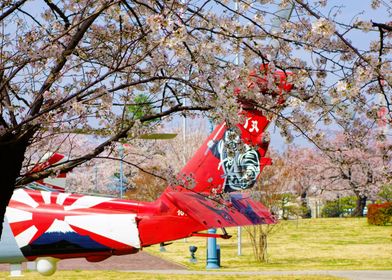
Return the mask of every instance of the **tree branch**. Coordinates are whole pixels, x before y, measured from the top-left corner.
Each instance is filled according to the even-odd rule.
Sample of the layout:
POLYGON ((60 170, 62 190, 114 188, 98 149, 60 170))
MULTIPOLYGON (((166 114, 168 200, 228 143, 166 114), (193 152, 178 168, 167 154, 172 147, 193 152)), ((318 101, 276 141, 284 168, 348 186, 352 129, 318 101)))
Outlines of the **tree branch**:
POLYGON ((25 3, 28 0, 21 0, 17 2, 12 5, 11 8, 6 11, 2 14, 0 16, 0 23, 3 20, 13 12, 25 3))
MULTIPOLYGON (((334 31, 334 34, 338 36, 355 54, 357 54, 358 57, 365 62, 370 65, 370 62, 359 52, 357 48, 356 48, 349 42, 344 38, 344 36, 337 31, 334 31)), ((313 16, 318 19, 319 19, 322 17, 319 15, 310 8, 308 4, 306 4, 301 0, 293 0, 297 3, 307 11, 313 16)))
POLYGON ((69 43, 58 59, 56 64, 51 70, 49 75, 40 89, 37 96, 30 109, 29 116, 33 116, 38 113, 41 108, 43 101, 43 95, 46 91, 50 89, 50 88, 56 80, 58 75, 63 68, 68 59, 68 57, 75 49, 91 25, 97 18, 109 5, 104 5, 90 16, 89 18, 84 21, 77 31, 73 36, 69 43))
MULTIPOLYGON (((105 150, 106 147, 119 140, 128 136, 128 132, 132 129, 135 124, 135 121, 129 121, 127 126, 123 128, 114 135, 99 145, 92 151, 76 159, 61 164, 49 166, 48 168, 42 171, 31 174, 24 174, 17 180, 15 185, 18 186, 24 185, 56 174, 60 172, 66 172, 70 171, 77 166, 82 164, 94 158, 105 150)), ((208 106, 185 106, 177 105, 163 112, 155 114, 145 116, 139 119, 141 123, 143 123, 155 119, 170 115, 174 113, 183 111, 188 110, 197 110, 199 111, 212 109, 214 107, 208 106)))
POLYGON ((384 29, 385 31, 390 32, 392 31, 392 26, 390 25, 385 24, 381 23, 378 23, 371 21, 373 26, 376 27, 381 28, 379 29, 384 29))
POLYGON ((67 30, 70 26, 71 25, 69 21, 67 16, 62 12, 60 8, 51 1, 49 0, 44 0, 44 1, 50 8, 53 12, 55 15, 56 13, 63 19, 64 23, 64 29, 67 30))

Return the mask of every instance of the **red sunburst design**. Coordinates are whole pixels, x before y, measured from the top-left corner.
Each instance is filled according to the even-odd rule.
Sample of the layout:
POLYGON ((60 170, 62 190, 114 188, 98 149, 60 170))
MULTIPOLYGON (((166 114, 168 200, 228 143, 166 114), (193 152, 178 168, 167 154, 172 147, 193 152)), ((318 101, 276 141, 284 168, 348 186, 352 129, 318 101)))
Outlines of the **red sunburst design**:
POLYGON ((66 212, 62 204, 66 201, 64 199, 61 203, 57 203, 58 193, 51 193, 29 192, 22 190, 20 191, 27 193, 29 199, 24 202, 15 199, 11 200, 9 207, 20 210, 26 213, 26 218, 21 217, 20 221, 12 222, 12 216, 11 219, 11 228, 15 237, 21 234, 29 230, 35 235, 30 234, 28 238, 32 238, 28 242, 31 243, 48 230, 55 220, 63 221, 65 216, 71 214, 66 212), (28 217, 28 213, 31 213, 31 217, 28 217))

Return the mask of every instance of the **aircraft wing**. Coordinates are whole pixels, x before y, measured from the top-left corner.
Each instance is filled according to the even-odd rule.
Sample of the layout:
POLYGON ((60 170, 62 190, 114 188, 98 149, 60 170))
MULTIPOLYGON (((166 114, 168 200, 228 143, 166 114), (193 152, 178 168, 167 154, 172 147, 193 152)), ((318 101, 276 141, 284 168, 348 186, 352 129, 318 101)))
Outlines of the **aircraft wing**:
POLYGON ((206 229, 213 228, 265 224, 272 224, 277 222, 275 218, 264 205, 251 199, 248 195, 240 193, 233 193, 229 194, 230 200, 224 200, 220 198, 219 200, 209 198, 198 193, 188 192, 171 192, 166 192, 166 194, 171 201, 182 211, 195 220, 206 227, 206 229))

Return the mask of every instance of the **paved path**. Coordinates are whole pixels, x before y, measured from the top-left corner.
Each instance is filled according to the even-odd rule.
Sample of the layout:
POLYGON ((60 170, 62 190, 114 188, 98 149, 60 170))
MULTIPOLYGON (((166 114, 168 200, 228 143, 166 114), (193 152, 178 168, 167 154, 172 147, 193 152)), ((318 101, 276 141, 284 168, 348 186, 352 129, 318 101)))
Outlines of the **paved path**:
MULTIPOLYGON (((210 274, 219 276, 220 275, 310 275, 329 275, 341 277, 344 277, 351 280, 392 280, 392 270, 379 271, 345 270, 317 270, 295 271, 253 271, 243 272, 213 270, 203 271, 196 271, 188 270, 184 267, 180 265, 160 258, 144 252, 140 252, 136 254, 120 256, 114 256, 101 262, 95 263, 91 263, 83 259, 73 259, 63 260, 58 263, 58 270, 113 270, 157 274, 180 274, 187 275, 194 274, 203 275, 210 274)), ((0 264, 0 271, 9 271, 9 265, 5 264, 0 264)), ((26 264, 24 264, 22 268, 26 269, 26 264)))
MULTIPOLYGON (((160 270, 160 271, 169 269, 179 271, 187 268, 173 262, 167 261, 160 258, 152 255, 145 252, 139 252, 139 253, 130 255, 118 256, 113 256, 103 261, 94 263, 88 262, 87 260, 79 258, 80 259, 71 259, 61 260, 58 264, 58 270, 145 270, 149 269, 156 270, 160 270)), ((0 264, 0 271, 9 271, 9 264, 0 264)), ((23 269, 26 269, 26 264, 23 264, 23 269)))

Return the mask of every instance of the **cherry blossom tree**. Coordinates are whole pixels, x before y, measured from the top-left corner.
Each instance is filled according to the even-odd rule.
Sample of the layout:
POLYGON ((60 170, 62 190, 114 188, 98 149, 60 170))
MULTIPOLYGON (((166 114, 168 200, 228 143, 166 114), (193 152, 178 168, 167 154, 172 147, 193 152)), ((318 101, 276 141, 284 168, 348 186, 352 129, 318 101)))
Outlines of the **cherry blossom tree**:
POLYGON ((352 216, 363 216, 363 212, 367 199, 372 198, 376 198, 382 187, 386 184, 390 184, 392 180, 392 143, 383 139, 377 139, 385 136, 381 135, 378 136, 370 127, 358 122, 346 128, 345 133, 339 133, 327 143, 324 153, 319 156, 320 161, 317 167, 318 171, 314 182, 322 190, 334 191, 343 194, 355 195, 357 199, 356 206, 352 216))
MULTIPOLYGON (((126 138, 131 142, 141 134, 147 133, 180 111, 188 115, 208 111, 209 116, 219 121, 237 122, 239 105, 236 101, 235 90, 249 99, 270 118, 274 118, 283 135, 290 141, 294 132, 301 132, 317 146, 322 135, 317 124, 349 122, 351 112, 365 113, 369 119, 376 119, 379 111, 383 109, 383 118, 389 123, 391 112, 391 25, 382 18, 368 19, 365 12, 351 18, 345 17, 345 6, 334 7, 326 0, 307 2, 300 0, 282 0, 279 7, 270 0, 260 1, 242 0, 236 9, 231 1, 210 1, 90 0, 43 1, 11 0, 0 3, 0 145, 1 179, 0 216, 1 221, 14 188, 44 177, 70 170, 104 153, 107 158, 114 154, 116 141, 126 138), (102 136, 96 145, 63 163, 35 173, 29 172, 35 160, 41 158, 50 147, 57 149, 54 139, 61 133, 66 140, 76 132, 92 132, 102 136), (264 79, 264 91, 276 88, 273 72, 277 69, 288 72, 296 89, 286 96, 287 102, 277 104, 272 95, 260 94, 260 87, 248 87, 256 75, 264 79), (145 114, 129 114, 129 105, 142 105, 137 98, 140 94, 148 96, 145 114), (291 19, 277 18, 274 13, 279 9, 287 9, 294 4, 291 19), (271 28, 268 22, 274 18, 280 22, 281 29, 271 28), (360 47, 353 38, 358 32, 362 36, 360 47), (237 65, 234 53, 240 53, 243 60, 237 65), (269 65, 260 69, 260 64, 269 65)), ((372 0, 368 5, 391 16, 391 7, 386 1, 372 0)))
POLYGON ((309 208, 307 197, 310 195, 314 195, 317 190, 318 192, 317 183, 319 182, 318 177, 321 171, 320 165, 322 163, 320 151, 314 148, 308 148, 293 146, 289 146, 283 156, 284 162, 284 167, 286 170, 287 177, 291 179, 290 189, 293 193, 298 195, 300 199, 300 203, 304 210, 309 208))

